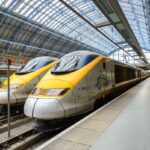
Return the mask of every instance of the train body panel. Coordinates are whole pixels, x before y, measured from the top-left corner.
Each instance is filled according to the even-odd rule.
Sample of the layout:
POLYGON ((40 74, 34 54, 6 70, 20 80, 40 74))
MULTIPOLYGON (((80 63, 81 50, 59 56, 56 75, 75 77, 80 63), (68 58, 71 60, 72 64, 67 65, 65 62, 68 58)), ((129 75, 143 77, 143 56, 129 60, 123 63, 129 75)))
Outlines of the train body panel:
POLYGON ((92 52, 81 51, 83 52, 74 52, 66 55, 66 59, 65 61, 65 56, 58 62, 56 66, 51 69, 51 72, 46 74, 40 81, 35 88, 35 89, 29 96, 25 104, 24 109, 24 114, 30 117, 42 120, 50 120, 61 119, 70 117, 85 113, 92 110, 95 104, 98 99, 112 91, 116 88, 120 86, 129 84, 131 82, 138 80, 143 77, 142 70, 117 62, 103 56, 97 54, 97 58, 92 52), (87 62, 84 66, 80 65, 81 61, 82 63, 86 60, 87 62), (70 68, 69 67, 74 69, 69 71, 65 68, 70 68), (60 68, 62 62, 65 65, 61 68, 60 68), (88 57, 88 61, 85 58, 85 56, 88 57), (64 63, 67 59, 67 64, 64 63), (75 55, 75 58, 71 57, 75 55), (82 66, 81 68, 77 66, 82 66), (64 67, 64 71, 62 68, 64 67), (37 101, 34 100, 37 99, 37 101))
MULTIPOLYGON (((7 104, 8 100, 7 101, 8 95, 9 94, 5 91, 1 91, 0 94, 0 104, 2 105, 3 104, 7 104)), ((14 93, 10 92, 11 102, 11 103, 15 104, 13 103, 17 103, 17 101, 16 97, 14 93)))
POLYGON ((26 105, 25 110, 24 110, 26 113, 26 115, 31 115, 35 117, 42 118, 46 119, 46 120, 50 118, 53 119, 55 119, 57 115, 57 118, 61 118, 65 117, 64 112, 64 110, 58 98, 57 99, 51 98, 52 99, 42 98, 43 99, 39 98, 40 99, 30 97, 29 100, 27 98, 26 105), (50 107, 47 107, 48 106, 50 107), (28 109, 29 108, 31 109, 28 109))
MULTIPOLYGON (((65 95, 65 97, 59 96, 54 97, 54 96, 49 97, 45 95, 40 95, 41 92, 40 93, 39 91, 38 95, 31 95, 31 100, 33 96, 34 97, 38 97, 37 96, 41 99, 43 98, 52 99, 60 97, 60 102, 62 105, 65 111, 65 117, 71 116, 79 113, 79 112, 84 110, 88 92, 89 91, 81 90, 87 86, 87 81, 85 77, 87 73, 91 71, 96 64, 98 64, 101 59, 103 59, 103 57, 99 56, 99 57, 95 59, 92 63, 90 63, 86 66, 75 72, 72 72, 66 75, 67 74, 56 76, 52 74, 46 74, 37 85, 36 88, 41 88, 41 91, 44 89, 48 89, 53 88, 57 89, 58 88, 68 88, 69 90, 65 95), (49 83, 51 84, 46 84, 49 83), (78 90, 81 89, 80 91, 78 90), (79 75, 80 73, 80 77, 79 75), (81 93, 79 92, 83 92, 81 93), (83 93, 84 92, 84 95, 83 93)), ((40 116, 30 112, 30 114, 28 113, 26 113, 26 108, 25 110, 25 114, 28 116, 41 118, 40 116)), ((25 104, 25 108, 29 106, 26 105, 30 100, 30 97, 29 96, 25 104)), ((51 118, 51 114, 47 119, 53 119, 55 118, 51 118)), ((35 110, 36 108, 37 107, 32 108, 35 110)))
POLYGON ((85 76, 76 86, 77 108, 77 113, 80 113, 87 112, 93 109, 95 104, 95 101, 99 98, 103 96, 103 93, 113 88, 113 84, 114 77, 113 79, 114 69, 113 70, 114 63, 110 60, 106 60, 108 59, 104 58, 100 60, 85 76))
MULTIPOLYGON (((10 76, 10 102, 13 104, 23 103, 26 99, 33 88, 40 80, 47 70, 51 68, 54 64, 55 66, 56 61, 53 61, 57 59, 55 59, 50 57, 46 57, 46 59, 48 59, 49 64, 47 64, 36 70, 31 72, 15 73, 14 74, 10 76)), ((0 105, 2 105, 7 104, 8 100, 7 99, 8 96, 7 91, 7 86, 8 84, 6 79, 0 86, 0 95, 3 95, 0 98, 0 105)), ((26 67, 25 65, 24 68, 26 67)), ((45 58, 44 56, 43 58, 45 58)), ((35 59, 37 59, 36 57, 35 59)), ((32 63, 31 64, 32 66, 32 63)))
MULTIPOLYGON (((55 63, 54 62, 38 70, 27 74, 21 75, 20 75, 13 73, 13 74, 10 78, 10 84, 18 84, 25 85, 30 82, 34 80, 36 78, 40 78, 38 79, 42 78, 39 76, 44 72, 45 72, 52 67, 55 63)), ((2 83, 5 85, 7 85, 7 80, 6 80, 2 83)), ((2 90, 1 88, 0 90, 2 90)))

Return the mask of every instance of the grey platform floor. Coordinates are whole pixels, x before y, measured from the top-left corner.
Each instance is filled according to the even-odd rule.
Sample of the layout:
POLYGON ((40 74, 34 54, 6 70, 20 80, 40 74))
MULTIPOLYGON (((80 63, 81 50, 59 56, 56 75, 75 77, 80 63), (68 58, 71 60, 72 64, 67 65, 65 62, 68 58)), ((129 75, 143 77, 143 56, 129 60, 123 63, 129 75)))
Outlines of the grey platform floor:
POLYGON ((120 96, 102 108, 101 108, 92 114, 76 124, 39 147, 36 149, 53 150, 90 150, 88 149, 95 150, 150 150, 150 78, 148 78, 120 96))

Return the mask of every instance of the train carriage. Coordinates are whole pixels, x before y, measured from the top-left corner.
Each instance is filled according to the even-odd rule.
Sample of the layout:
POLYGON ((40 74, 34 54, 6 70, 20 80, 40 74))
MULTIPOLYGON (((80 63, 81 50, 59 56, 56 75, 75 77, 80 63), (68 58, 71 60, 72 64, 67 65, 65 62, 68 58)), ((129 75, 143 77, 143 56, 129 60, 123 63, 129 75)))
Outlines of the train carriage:
POLYGON ((114 61, 110 59, 96 53, 88 51, 77 51, 64 55, 51 70, 47 72, 34 89, 27 99, 24 109, 25 114, 29 117, 35 118, 37 120, 49 120, 51 121, 56 120, 60 120, 66 118, 68 118, 91 111, 94 107, 98 99, 103 96, 111 92, 115 89, 139 80, 146 77, 148 73, 142 73, 144 71, 135 67, 132 67, 128 65, 114 61))
MULTIPOLYGON (((29 94, 35 85, 39 82, 41 78, 45 73, 48 69, 49 69, 55 64, 57 59, 52 57, 44 56, 42 57, 35 58, 31 60, 27 63, 27 64, 23 66, 10 76, 10 100, 11 106, 19 105, 24 103, 29 94)), ((6 79, 0 86, 0 108, 1 108, 0 112, 4 113, 5 111, 6 113, 6 105, 8 102, 7 95, 7 88, 8 82, 6 79)))

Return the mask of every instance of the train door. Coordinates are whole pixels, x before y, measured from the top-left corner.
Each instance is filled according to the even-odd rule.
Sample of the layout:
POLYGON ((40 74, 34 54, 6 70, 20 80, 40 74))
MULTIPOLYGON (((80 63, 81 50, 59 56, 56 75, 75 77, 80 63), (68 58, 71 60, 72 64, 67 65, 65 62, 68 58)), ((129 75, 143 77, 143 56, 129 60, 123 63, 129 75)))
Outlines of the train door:
POLYGON ((115 88, 115 83, 114 76, 114 64, 112 62, 112 66, 113 68, 111 68, 111 78, 110 76, 111 82, 111 88, 115 88))
POLYGON ((103 63, 101 62, 97 64, 91 71, 88 75, 87 77, 88 79, 88 96, 89 94, 88 101, 88 107, 90 110, 90 107, 94 106, 91 104, 94 104, 96 99, 102 96, 103 91, 104 93, 105 88, 106 72, 105 70, 104 72, 103 63))
POLYGON ((77 84, 76 89, 76 100, 77 112, 79 112, 86 111, 87 107, 88 93, 87 78, 88 77, 85 77, 77 84))
POLYGON ((106 60, 106 65, 105 69, 106 73, 105 84, 105 91, 106 91, 110 90, 113 86, 113 79, 114 81, 113 77, 114 79, 113 74, 113 70, 114 72, 113 67, 113 62, 110 60, 106 60))
POLYGON ((97 64, 89 73, 87 76, 87 80, 88 92, 88 100, 92 103, 91 101, 94 99, 95 99, 96 95, 98 94, 102 87, 101 84, 101 83, 100 68, 99 70, 100 66, 100 64, 97 64))
POLYGON ((104 89, 103 90, 104 93, 107 89, 106 90, 107 86, 107 67, 106 62, 105 60, 102 64, 102 84, 104 89))
POLYGON ((100 97, 102 94, 103 92, 104 94, 107 83, 107 75, 106 66, 106 62, 104 61, 99 64, 99 68, 98 71, 99 69, 97 80, 97 85, 96 83, 97 87, 98 88, 99 88, 100 97))
POLYGON ((97 81, 97 88, 99 88, 100 95, 98 96, 102 96, 101 95, 105 90, 105 77, 106 73, 104 67, 105 66, 104 62, 99 64, 99 70, 98 68, 99 71, 97 81))

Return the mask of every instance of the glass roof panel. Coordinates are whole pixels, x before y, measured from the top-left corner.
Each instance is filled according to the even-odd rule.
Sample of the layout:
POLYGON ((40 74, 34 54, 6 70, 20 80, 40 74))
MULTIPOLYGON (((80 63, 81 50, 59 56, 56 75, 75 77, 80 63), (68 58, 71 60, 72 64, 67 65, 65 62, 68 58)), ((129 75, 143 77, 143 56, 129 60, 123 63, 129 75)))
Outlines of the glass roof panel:
POLYGON ((149 50, 143 50, 144 53, 149 63, 150 63, 150 54, 149 50))
POLYGON ((1 0, 0 3, 0 5, 4 5, 2 6, 7 7, 11 4, 12 4, 13 0, 1 0))
MULTIPOLYGON (((47 27, 52 30, 63 35, 90 46, 96 49, 107 53, 108 54, 117 49, 118 47, 102 35, 81 18, 69 9, 58 0, 22 0, 18 1, 14 0, 1 0, 0 3, 1 6, 6 8, 28 18, 28 20, 34 21, 40 24, 44 27, 47 27), (19 5, 14 5, 17 4, 19 5)), ((141 47, 149 49, 150 45, 149 40, 144 11, 143 4, 141 0, 119 0, 119 2, 137 38, 141 46, 141 47)), ((81 15, 88 20, 91 24, 95 26, 98 24, 108 21, 102 13, 95 5, 92 0, 63 0, 68 4, 81 15)), ((112 25, 108 25, 108 26, 97 28, 115 42, 118 43, 124 41, 122 37, 118 32, 112 25)), ((120 46, 124 47, 124 44, 120 44, 120 46)))
POLYGON ((150 51, 150 44, 149 40, 147 27, 146 24, 146 20, 144 12, 143 1, 141 0, 119 0, 119 2, 124 12, 131 27, 134 33, 137 38, 138 42, 139 42, 141 47, 147 49, 149 49, 150 51))
MULTIPOLYGON (((128 52, 131 56, 130 56, 122 50, 118 50, 109 55, 109 57, 118 61, 120 61, 124 63, 127 63, 133 65, 138 65, 138 66, 142 65, 138 59, 139 59, 139 56, 136 56, 136 53, 134 51, 133 52, 131 48, 126 48, 125 47, 126 51, 131 51, 129 52, 128 52), (134 57, 131 57, 132 55, 134 57)), ((143 51, 149 63, 150 63, 150 54, 149 50, 147 50, 143 49, 143 51)))
MULTIPOLYGON (((82 19, 78 17, 75 13, 70 10, 58 0, 46 0, 48 1, 42 0, 24 0, 15 7, 14 8, 10 7, 10 2, 3 0, 6 3, 1 5, 6 8, 11 9, 15 12, 39 23, 46 27, 48 27, 58 33, 64 34, 64 35, 72 38, 76 40, 77 41, 82 42, 94 48, 104 52, 108 53, 117 48, 117 46, 111 42, 102 35, 99 33, 88 24, 82 19)), ((79 13, 94 25, 102 21, 106 21, 107 20, 104 16, 98 9, 91 0, 77 0, 75 1, 71 0, 69 1, 69 5, 75 9, 77 8, 78 13, 79 13)), ((109 29, 102 29, 102 31, 108 35, 108 33, 111 29, 107 28, 109 29)), ((115 34, 114 35, 112 31, 111 36, 113 34, 114 39, 118 39, 114 36, 118 36, 116 31, 115 34)), ((16 1, 14 0, 13 0, 12 3, 16 1)))
MULTIPOLYGON (((94 25, 96 25, 102 22, 108 21, 107 20, 106 18, 102 13, 95 5, 91 0, 75 0, 77 1, 72 0, 68 1, 69 0, 65 0, 68 4, 78 12, 89 21, 94 25)), ((107 27, 103 27, 98 30, 100 30, 108 36, 112 38, 114 42, 118 42, 121 41, 122 37, 116 30, 113 26, 109 27, 111 26, 105 26, 107 27)))
POLYGON ((120 61, 124 63, 127 63, 132 65, 136 65, 139 64, 137 65, 141 64, 139 60, 138 59, 139 57, 134 56, 136 55, 134 51, 133 52, 131 48, 127 48, 124 50, 128 51, 131 50, 131 52, 126 53, 122 50, 118 50, 111 54, 109 57, 118 61, 120 61), (133 56, 135 57, 130 57, 133 56), (131 55, 128 55, 129 54, 131 55))

